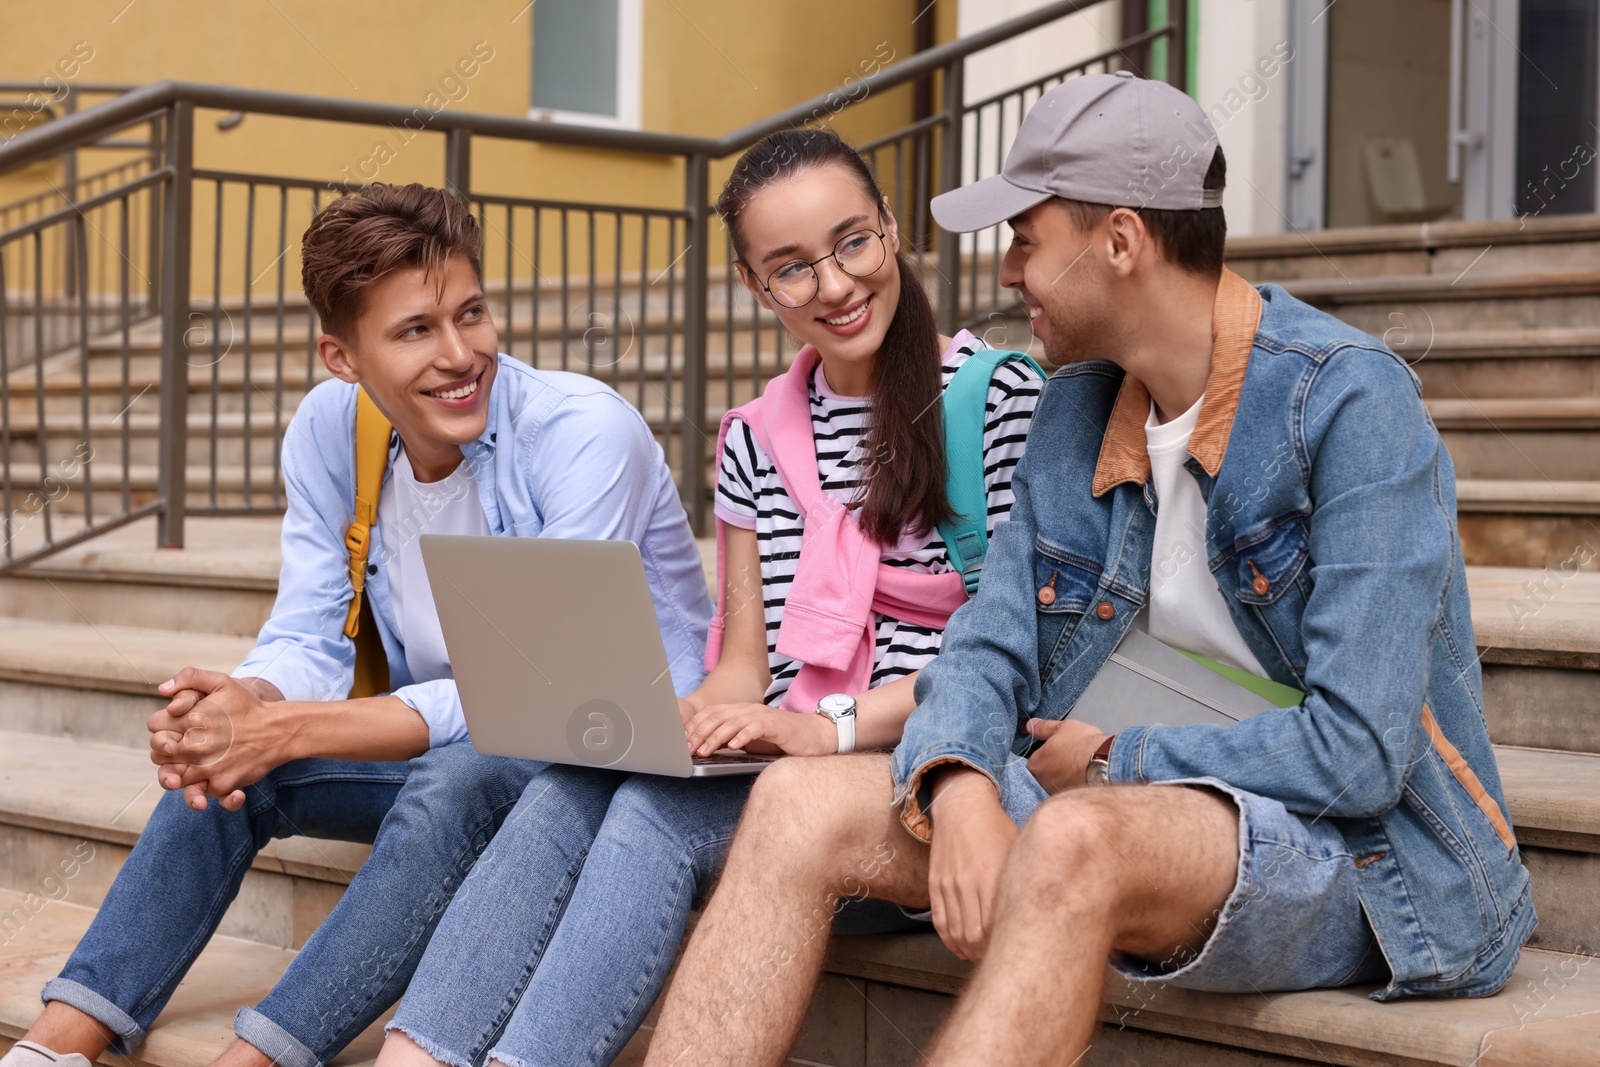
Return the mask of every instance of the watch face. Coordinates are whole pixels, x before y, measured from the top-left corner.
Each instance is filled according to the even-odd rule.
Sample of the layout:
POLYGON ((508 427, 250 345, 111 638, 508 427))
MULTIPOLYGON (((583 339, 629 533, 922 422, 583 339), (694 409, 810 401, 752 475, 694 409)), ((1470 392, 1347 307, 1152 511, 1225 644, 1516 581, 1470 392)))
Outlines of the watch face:
POLYGON ((831 718, 856 715, 856 700, 848 694, 833 694, 820 699, 817 711, 831 718))

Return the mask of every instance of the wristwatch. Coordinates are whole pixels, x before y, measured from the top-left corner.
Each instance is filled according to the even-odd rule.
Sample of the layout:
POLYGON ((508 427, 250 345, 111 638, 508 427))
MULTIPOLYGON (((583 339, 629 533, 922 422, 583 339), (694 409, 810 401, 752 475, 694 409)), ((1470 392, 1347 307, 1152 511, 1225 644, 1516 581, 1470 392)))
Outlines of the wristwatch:
POLYGON ((852 695, 840 693, 827 696, 819 701, 816 713, 832 721, 838 730, 838 753, 849 753, 854 750, 857 703, 852 695))
POLYGON ((1115 736, 1107 736, 1097 748, 1087 765, 1086 772, 1086 784, 1093 786, 1104 786, 1110 784, 1109 771, 1109 757, 1115 736))

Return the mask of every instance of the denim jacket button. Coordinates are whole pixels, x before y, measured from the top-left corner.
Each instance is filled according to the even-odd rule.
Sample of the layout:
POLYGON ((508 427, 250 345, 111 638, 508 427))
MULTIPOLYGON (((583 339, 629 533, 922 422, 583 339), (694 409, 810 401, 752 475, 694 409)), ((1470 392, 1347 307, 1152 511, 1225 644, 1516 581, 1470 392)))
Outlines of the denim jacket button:
POLYGON ((1056 596, 1054 589, 1047 585, 1039 589, 1036 594, 1038 602, 1042 605, 1048 607, 1054 603, 1056 596))
POLYGON ((1265 576, 1259 575, 1253 579, 1251 586, 1255 594, 1259 596, 1266 596, 1270 590, 1270 582, 1265 576))
POLYGON ((1103 621, 1109 621, 1115 616, 1115 607, 1110 601, 1103 601, 1096 607, 1096 614, 1099 619, 1103 621))

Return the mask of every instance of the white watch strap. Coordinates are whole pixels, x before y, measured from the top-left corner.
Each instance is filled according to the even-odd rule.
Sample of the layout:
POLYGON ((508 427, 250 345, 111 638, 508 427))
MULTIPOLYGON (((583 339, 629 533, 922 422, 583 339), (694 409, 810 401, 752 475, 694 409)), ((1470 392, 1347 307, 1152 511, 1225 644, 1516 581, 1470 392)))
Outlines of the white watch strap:
POLYGON ((855 746, 856 718, 855 714, 838 718, 835 722, 838 732, 838 753, 843 754, 853 752, 855 746))

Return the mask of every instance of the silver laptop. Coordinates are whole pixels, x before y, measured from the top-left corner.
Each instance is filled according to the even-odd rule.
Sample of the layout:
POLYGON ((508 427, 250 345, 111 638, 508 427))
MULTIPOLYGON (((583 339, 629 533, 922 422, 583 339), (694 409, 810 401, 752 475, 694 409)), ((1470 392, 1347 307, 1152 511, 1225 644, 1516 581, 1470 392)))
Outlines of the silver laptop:
POLYGON ((424 535, 419 542, 473 746, 487 754, 680 777, 757 773, 777 757, 724 750, 709 757, 691 756, 639 549, 628 541, 424 535))

